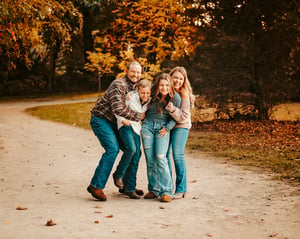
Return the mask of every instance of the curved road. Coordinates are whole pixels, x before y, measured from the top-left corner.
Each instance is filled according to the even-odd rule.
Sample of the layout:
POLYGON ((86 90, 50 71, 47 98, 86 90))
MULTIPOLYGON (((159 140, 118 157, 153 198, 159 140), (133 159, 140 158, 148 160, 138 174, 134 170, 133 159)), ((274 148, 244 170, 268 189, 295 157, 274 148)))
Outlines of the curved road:
MULTIPOLYGON (((229 239, 278 238, 299 239, 300 231, 300 200, 299 189, 271 179, 271 175, 263 175, 244 170, 240 167, 218 162, 204 155, 187 154, 189 192, 186 199, 174 200, 170 203, 165 204, 155 200, 133 200, 118 193, 110 177, 105 191, 109 201, 103 202, 96 201, 85 191, 102 151, 96 138, 91 131, 57 123, 43 121, 26 114, 23 109, 42 104, 57 104, 63 101, 39 102, 26 102, 0 103, 0 238, 10 239, 21 238, 107 238, 150 238, 212 238, 229 239), (57 224, 51 227, 44 226, 50 219, 57 224), (15 210, 18 208, 27 210, 15 210)), ((147 190, 147 182, 144 156, 142 156, 138 173, 138 187, 147 190)))

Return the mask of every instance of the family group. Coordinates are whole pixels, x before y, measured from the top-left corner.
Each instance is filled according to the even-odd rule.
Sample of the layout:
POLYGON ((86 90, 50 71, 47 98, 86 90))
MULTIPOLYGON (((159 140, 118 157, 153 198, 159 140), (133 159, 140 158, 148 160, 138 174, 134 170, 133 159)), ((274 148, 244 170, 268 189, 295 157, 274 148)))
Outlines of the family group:
POLYGON ((97 200, 106 202, 107 198, 103 191, 107 182, 120 149, 124 152, 114 173, 112 174, 115 186, 119 187, 119 192, 127 195, 132 199, 139 199, 142 195, 146 199, 158 199, 162 202, 170 202, 175 198, 184 198, 187 191, 187 184, 186 163, 184 155, 184 151, 191 125, 191 118, 190 109, 193 103, 192 89, 184 67, 176 67, 169 72, 158 75, 153 82, 141 78, 142 72, 142 65, 136 61, 131 61, 127 67, 126 74, 123 78, 115 79, 110 85, 103 96, 99 98, 91 111, 90 123, 93 130, 105 152, 102 155, 87 190, 97 200), (137 172, 141 154, 141 141, 146 160, 148 184, 148 192, 144 195, 143 190, 136 188, 137 172), (176 178, 173 182, 172 169, 173 162, 175 168, 176 178))

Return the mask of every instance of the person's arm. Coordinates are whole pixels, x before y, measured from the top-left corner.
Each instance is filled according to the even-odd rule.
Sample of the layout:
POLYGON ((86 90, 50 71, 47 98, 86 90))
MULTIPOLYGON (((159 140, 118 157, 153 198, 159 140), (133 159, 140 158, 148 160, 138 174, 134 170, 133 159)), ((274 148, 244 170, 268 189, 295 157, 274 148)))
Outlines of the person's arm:
POLYGON ((181 94, 181 103, 180 107, 176 107, 171 101, 166 107, 166 109, 172 117, 177 123, 183 123, 189 120, 190 120, 191 115, 190 110, 190 100, 188 92, 185 90, 183 90, 181 94))
MULTIPOLYGON (((170 118, 168 122, 165 126, 165 128, 169 131, 173 128, 175 127, 176 123, 176 122, 172 117, 168 117, 170 118)), ((181 103, 181 99, 178 93, 177 92, 174 96, 173 103, 177 108, 180 107, 181 103)))
POLYGON ((180 108, 176 107, 171 101, 167 106, 166 109, 174 120, 178 123, 183 123, 190 119, 191 115, 190 110, 190 102, 189 98, 182 99, 180 108))
POLYGON ((129 108, 126 104, 126 100, 127 89, 124 83, 122 85, 122 82, 117 82, 111 94, 111 104, 112 110, 114 113, 114 114, 124 118, 128 120, 136 121, 140 121, 142 118, 142 114, 134 111, 129 108))
POLYGON ((128 120, 123 117, 116 115, 115 116, 117 120, 118 128, 119 128, 124 125, 129 126, 130 125, 130 121, 128 120))

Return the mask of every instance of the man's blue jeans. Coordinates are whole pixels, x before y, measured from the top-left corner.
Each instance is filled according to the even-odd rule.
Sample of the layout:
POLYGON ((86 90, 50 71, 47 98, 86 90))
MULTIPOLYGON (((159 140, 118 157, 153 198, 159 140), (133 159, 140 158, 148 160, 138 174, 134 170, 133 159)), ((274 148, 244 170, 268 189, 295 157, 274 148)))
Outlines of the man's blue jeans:
POLYGON ((144 121, 142 127, 142 132, 141 130, 143 146, 146 159, 147 167, 148 187, 148 191, 155 193, 156 196, 161 196, 165 194, 172 196, 173 185, 168 163, 166 156, 168 149, 170 133, 163 137, 158 137, 159 131, 162 128, 163 124, 161 123, 150 121, 144 121))
POLYGON ((139 161, 141 156, 140 141, 140 135, 136 134, 131 126, 123 126, 119 129, 119 133, 124 147, 123 154, 114 174, 117 178, 122 178, 125 188, 125 192, 131 192, 135 191, 136 185, 136 178, 138 167, 139 161))
POLYGON ((167 155, 170 171, 171 177, 172 175, 172 161, 170 156, 172 150, 172 152, 173 160, 176 174, 175 193, 182 193, 187 192, 187 182, 186 163, 184 155, 184 152, 189 133, 189 129, 185 128, 174 128, 171 132, 169 149, 167 155))
POLYGON ((105 151, 102 156, 96 169, 91 181, 92 186, 98 189, 104 189, 107 181, 112 169, 114 163, 119 152, 119 143, 117 125, 112 123, 104 118, 100 118, 95 116, 91 116, 90 123, 94 133, 97 137, 105 151))

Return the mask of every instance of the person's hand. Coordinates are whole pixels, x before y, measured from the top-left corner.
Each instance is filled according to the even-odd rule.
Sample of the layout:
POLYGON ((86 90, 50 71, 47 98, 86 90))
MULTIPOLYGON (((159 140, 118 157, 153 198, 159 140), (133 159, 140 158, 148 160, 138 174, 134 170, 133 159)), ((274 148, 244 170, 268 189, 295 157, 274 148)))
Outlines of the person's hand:
POLYGON ((126 101, 130 101, 131 97, 133 96, 133 92, 129 92, 126 94, 126 98, 125 96, 126 101))
POLYGON ((146 114, 144 111, 142 114, 141 112, 141 120, 143 120, 145 118, 146 114))
POLYGON ((126 119, 124 119, 123 121, 122 119, 122 124, 126 126, 130 126, 130 121, 126 119))
POLYGON ((159 131, 159 133, 158 137, 164 137, 168 134, 168 130, 163 126, 159 131))
POLYGON ((166 107, 165 109, 169 112, 174 112, 176 108, 175 107, 173 103, 171 102, 169 102, 166 107))

